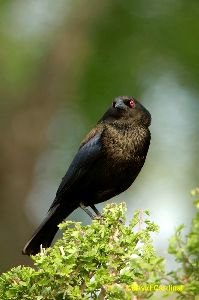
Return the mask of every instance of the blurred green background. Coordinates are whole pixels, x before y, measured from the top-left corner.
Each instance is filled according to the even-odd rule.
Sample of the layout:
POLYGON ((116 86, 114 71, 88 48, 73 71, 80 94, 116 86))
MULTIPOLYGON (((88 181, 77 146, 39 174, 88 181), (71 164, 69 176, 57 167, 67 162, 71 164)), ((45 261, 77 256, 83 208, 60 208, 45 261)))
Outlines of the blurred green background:
MULTIPOLYGON (((160 255, 165 255, 169 237, 173 234, 174 227, 182 223, 189 225, 193 214, 192 203, 188 190, 198 185, 199 173, 198 163, 199 137, 199 2, 192 0, 151 0, 127 1, 117 0, 86 1, 74 0, 20 0, 16 1, 0 0, 0 101, 1 111, 0 176, 1 180, 0 233, 0 271, 5 271, 18 264, 30 264, 30 259, 21 255, 21 249, 45 214, 54 196, 59 183, 75 153, 82 138, 94 125, 111 103, 114 97, 120 95, 131 95, 142 101, 152 114, 152 140, 146 163, 139 177, 130 189, 112 201, 126 201, 128 210, 127 215, 130 219, 135 209, 150 209, 152 217, 160 226, 160 234, 154 239, 160 255)), ((91 222, 84 213, 78 209, 69 218, 87 223, 91 222)), ((104 204, 99 204, 97 208, 102 209, 104 204)), ((173 263, 169 260, 168 267, 173 263)))

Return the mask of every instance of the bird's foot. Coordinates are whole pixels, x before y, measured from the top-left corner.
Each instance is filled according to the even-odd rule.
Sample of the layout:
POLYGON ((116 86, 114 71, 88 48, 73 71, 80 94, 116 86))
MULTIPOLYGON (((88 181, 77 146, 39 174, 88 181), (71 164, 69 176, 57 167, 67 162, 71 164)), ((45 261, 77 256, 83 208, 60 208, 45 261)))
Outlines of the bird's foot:
POLYGON ((101 214, 94 205, 90 205, 90 206, 95 213, 95 216, 81 201, 80 206, 80 207, 89 215, 91 219, 101 219, 102 215, 101 214))
POLYGON ((96 205, 90 205, 90 206, 95 213, 98 218, 101 218, 103 216, 101 214, 95 206, 96 205))
POLYGON ((95 219, 96 216, 81 202, 80 204, 80 208, 84 210, 89 216, 91 219, 95 219))

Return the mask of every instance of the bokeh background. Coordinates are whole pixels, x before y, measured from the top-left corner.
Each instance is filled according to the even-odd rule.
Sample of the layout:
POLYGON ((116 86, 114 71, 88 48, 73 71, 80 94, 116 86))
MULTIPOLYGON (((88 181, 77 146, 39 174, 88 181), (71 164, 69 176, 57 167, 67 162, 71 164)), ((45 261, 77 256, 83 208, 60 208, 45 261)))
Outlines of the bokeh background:
MULTIPOLYGON (((130 219, 135 209, 150 209, 152 219, 160 225, 160 234, 155 237, 155 243, 159 253, 165 256, 169 238, 177 225, 184 223, 189 227, 193 213, 192 201, 189 190, 198 185, 199 175, 199 40, 199 3, 194 0, 138 0, 103 0, 99 1, 61 0, 0 0, 0 101, 1 113, 0 124, 1 128, 0 145, 0 273, 18 264, 30 265, 30 259, 21 255, 21 250, 25 243, 44 216, 54 196, 59 183, 75 153, 82 138, 92 127, 111 103, 114 96, 131 95, 142 101, 152 114, 152 142, 145 166, 133 186, 126 192, 111 201, 126 201, 128 210, 127 215, 130 219)), ((84 212, 77 210, 69 217, 74 220, 80 220, 86 224, 90 222, 84 212)), ((168 267, 174 262, 168 257, 168 267)), ((104 204, 99 204, 97 208, 102 209, 104 204)))

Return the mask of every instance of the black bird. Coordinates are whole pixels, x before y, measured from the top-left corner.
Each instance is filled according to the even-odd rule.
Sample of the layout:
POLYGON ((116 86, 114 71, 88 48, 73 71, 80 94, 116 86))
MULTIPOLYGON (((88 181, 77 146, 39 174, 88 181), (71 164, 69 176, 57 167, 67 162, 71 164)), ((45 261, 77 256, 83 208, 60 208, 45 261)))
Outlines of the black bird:
POLYGON ((147 109, 138 102, 135 98, 127 96, 121 96, 114 99, 110 108, 105 113, 94 128, 92 129, 81 143, 80 147, 62 181, 57 191, 56 196, 50 208, 46 217, 23 249, 23 254, 37 254, 40 250, 40 245, 45 248, 49 247, 58 229, 57 225, 63 221, 70 213, 80 206, 92 217, 92 213, 85 207, 90 206, 97 215, 98 212, 94 205, 95 204, 105 201, 126 190, 134 181, 144 164, 150 142, 150 132, 148 128, 151 122, 151 116, 147 109))

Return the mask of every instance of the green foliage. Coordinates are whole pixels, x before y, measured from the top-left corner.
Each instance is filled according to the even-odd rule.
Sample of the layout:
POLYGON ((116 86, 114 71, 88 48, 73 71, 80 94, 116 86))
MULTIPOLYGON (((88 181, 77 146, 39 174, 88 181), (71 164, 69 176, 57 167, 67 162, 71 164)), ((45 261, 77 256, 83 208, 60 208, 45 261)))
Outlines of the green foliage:
POLYGON ((83 226, 79 223, 68 221, 61 224, 60 227, 64 231, 62 239, 57 241, 53 247, 46 250, 42 249, 41 253, 32 258, 37 269, 26 267, 20 267, 14 268, 9 272, 2 274, 0 281, 0 299, 34 299, 38 300, 45 299, 132 299, 132 295, 140 294, 138 296, 147 298, 152 295, 152 291, 147 291, 133 292, 134 286, 146 284, 160 284, 159 273, 163 272, 163 259, 157 256, 152 245, 150 234, 157 231, 158 227, 148 219, 148 212, 136 211, 133 218, 128 225, 125 225, 125 206, 123 203, 118 205, 114 204, 107 205, 103 212, 102 218, 94 220, 91 225, 83 226))
MULTIPOLYGON (((183 232, 184 226, 182 225, 177 228, 174 235, 170 240, 168 252, 174 255, 176 260, 180 265, 178 269, 174 271, 170 272, 170 281, 172 281, 174 285, 183 285, 184 287, 183 291, 178 295, 178 299, 195 299, 195 297, 199 295, 199 211, 197 211, 196 215, 193 219, 190 231, 184 239, 183 236, 183 232)), ((196 189, 191 192, 193 196, 198 196, 194 203, 196 208, 199 209, 199 189, 196 189)))
MULTIPOLYGON (((173 254, 179 265, 178 269, 166 274, 164 270, 164 259, 157 255, 152 244, 151 234, 158 231, 157 225, 150 221, 148 211, 136 211, 132 220, 126 225, 125 213, 126 209, 125 204, 112 204, 106 205, 101 218, 93 220, 91 225, 83 226, 78 222, 66 221, 59 225, 63 233, 63 238, 57 241, 54 246, 48 249, 41 249, 41 253, 32 257, 36 268, 19 266, 0 276, 0 299, 10 300, 27 299, 34 300, 66 299, 70 300, 77 299, 112 299, 116 300, 145 299, 157 296, 156 291, 160 291, 161 295, 166 297, 172 293, 179 299, 198 299, 199 290, 199 211, 192 221, 192 225, 189 233, 183 238, 183 225, 179 226, 170 240, 168 252, 173 254)), ((197 209, 199 206, 199 198, 194 202, 197 209)), ((195 189, 192 194, 199 195, 199 190, 195 189)))

